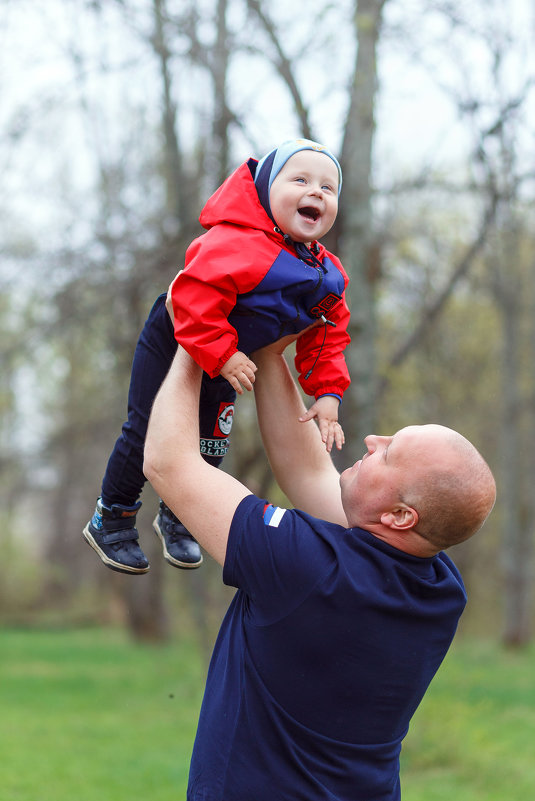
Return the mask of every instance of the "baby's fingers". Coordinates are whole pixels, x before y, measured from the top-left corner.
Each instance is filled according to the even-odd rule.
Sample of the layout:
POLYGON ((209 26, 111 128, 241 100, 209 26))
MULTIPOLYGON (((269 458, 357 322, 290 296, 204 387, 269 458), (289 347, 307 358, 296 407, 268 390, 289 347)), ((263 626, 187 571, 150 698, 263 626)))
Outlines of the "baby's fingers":
POLYGON ((327 452, 331 452, 332 447, 334 439, 334 431, 332 422, 322 419, 318 419, 318 424, 320 432, 321 438, 326 447, 327 452))
POLYGON ((320 423, 320 431, 322 438, 322 440, 325 444, 327 452, 331 454, 333 443, 339 451, 345 442, 345 438, 344 433, 340 425, 337 421, 331 421, 329 422, 324 422, 320 423))
POLYGON ((244 371, 239 375, 239 379, 246 390, 250 391, 252 390, 255 379, 254 373, 248 374, 244 371))
POLYGON ((339 422, 335 423, 334 435, 334 439, 337 450, 341 450, 343 445, 345 444, 345 434, 339 422))
POLYGON ((243 389, 237 377, 235 376, 228 376, 227 379, 233 388, 239 395, 243 394, 243 389))

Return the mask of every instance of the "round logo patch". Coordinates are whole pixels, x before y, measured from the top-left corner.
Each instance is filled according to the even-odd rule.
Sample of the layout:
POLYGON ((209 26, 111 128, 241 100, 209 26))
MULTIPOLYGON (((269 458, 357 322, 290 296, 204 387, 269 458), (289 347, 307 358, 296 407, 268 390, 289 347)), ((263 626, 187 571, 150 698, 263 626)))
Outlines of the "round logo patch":
POLYGON ((214 432, 214 436, 228 436, 232 427, 234 411, 234 403, 221 403, 218 415, 217 423, 214 432))

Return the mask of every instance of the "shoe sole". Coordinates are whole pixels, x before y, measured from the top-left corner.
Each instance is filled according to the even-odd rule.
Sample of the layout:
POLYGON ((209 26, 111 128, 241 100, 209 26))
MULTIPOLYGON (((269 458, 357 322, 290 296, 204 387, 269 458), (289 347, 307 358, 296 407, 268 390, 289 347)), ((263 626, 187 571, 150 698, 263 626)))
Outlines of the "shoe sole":
POLYGON ((158 524, 158 516, 157 514, 153 522, 153 528, 162 545, 164 558, 168 563, 175 567, 182 569, 195 569, 201 566, 203 559, 202 554, 199 561, 194 563, 189 563, 178 560, 171 556, 167 549, 164 537, 158 524))
POLYGON ((130 567, 114 561, 104 553, 92 536, 88 524, 83 531, 83 535, 88 545, 94 549, 106 567, 117 572, 129 574, 143 574, 149 572, 150 566, 143 568, 138 568, 130 567))

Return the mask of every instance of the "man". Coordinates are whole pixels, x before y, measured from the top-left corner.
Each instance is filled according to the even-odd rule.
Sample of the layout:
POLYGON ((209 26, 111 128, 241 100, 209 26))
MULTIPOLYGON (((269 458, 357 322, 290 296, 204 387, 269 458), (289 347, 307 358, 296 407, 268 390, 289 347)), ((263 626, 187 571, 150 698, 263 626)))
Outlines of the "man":
POLYGON ((198 400, 201 371, 181 348, 154 404, 146 445, 145 471, 154 488, 211 555, 224 566, 223 580, 238 590, 223 621, 210 666, 190 770, 188 801, 396 801, 400 798, 399 753, 412 716, 449 647, 466 599, 460 574, 441 549, 471 536, 482 524, 494 504, 495 484, 490 470, 476 449, 459 434, 440 426, 410 426, 389 437, 366 437, 367 454, 339 476, 313 422, 299 422, 306 410, 281 353, 271 350, 256 353, 255 393, 262 436, 277 482, 300 511, 275 508, 256 498, 239 481, 206 464, 198 454, 198 400))

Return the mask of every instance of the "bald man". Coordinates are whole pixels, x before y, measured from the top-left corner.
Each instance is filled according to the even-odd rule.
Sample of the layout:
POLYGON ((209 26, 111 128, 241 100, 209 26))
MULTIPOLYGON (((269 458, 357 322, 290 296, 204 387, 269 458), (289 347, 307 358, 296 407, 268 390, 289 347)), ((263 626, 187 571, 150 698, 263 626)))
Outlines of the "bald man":
POLYGON ((495 484, 490 470, 479 452, 460 434, 438 425, 410 426, 389 437, 367 436, 365 456, 339 475, 314 423, 306 420, 305 407, 279 347, 256 353, 255 393, 261 432, 274 475, 295 509, 279 508, 252 494, 244 485, 203 461, 198 452, 198 402, 201 371, 181 348, 154 404, 146 443, 145 472, 155 489, 206 550, 223 566, 223 581, 238 589, 221 627, 210 666, 190 770, 188 801, 400 801, 399 754, 410 720, 449 647, 467 599, 461 576, 443 549, 475 534, 495 504, 495 484))

